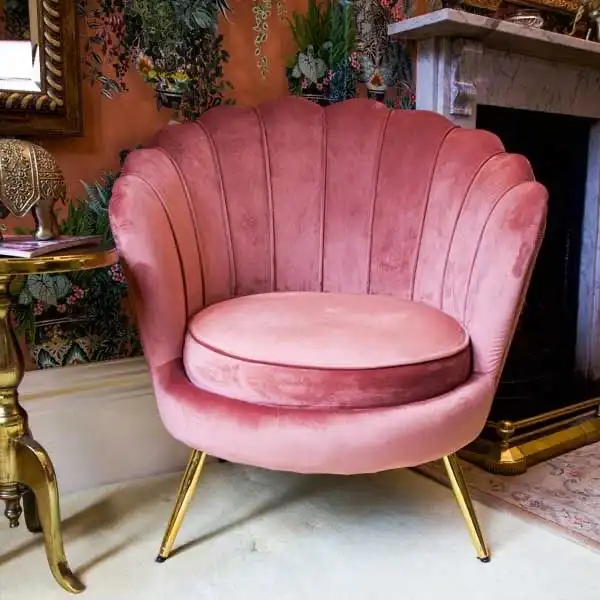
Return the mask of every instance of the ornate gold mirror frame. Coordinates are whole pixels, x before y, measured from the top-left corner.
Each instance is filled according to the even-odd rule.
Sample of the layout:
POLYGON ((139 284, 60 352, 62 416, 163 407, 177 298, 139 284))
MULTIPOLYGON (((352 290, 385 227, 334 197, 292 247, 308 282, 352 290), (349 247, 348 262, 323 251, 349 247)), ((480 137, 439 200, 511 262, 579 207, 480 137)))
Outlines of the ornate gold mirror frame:
POLYGON ((81 101, 80 96, 81 84, 77 26, 77 2, 73 0, 32 0, 30 5, 36 7, 37 35, 39 42, 39 59, 41 74, 41 85, 39 91, 7 90, 0 89, 0 136, 28 136, 35 137, 46 134, 77 135, 81 133, 82 127, 81 101))

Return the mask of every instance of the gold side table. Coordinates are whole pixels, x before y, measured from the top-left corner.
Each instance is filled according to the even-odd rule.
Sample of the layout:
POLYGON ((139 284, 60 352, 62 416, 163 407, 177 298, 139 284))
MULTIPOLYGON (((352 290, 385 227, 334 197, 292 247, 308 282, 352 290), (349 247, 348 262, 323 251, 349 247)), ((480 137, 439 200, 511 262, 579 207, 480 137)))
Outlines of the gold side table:
POLYGON ((6 502, 5 516, 9 519, 10 527, 17 527, 23 511, 27 529, 32 532, 43 532, 47 557, 51 572, 58 583, 66 590, 72 593, 82 592, 85 587, 69 568, 64 551, 61 528, 57 481, 52 463, 45 449, 34 440, 28 425, 27 413, 19 403, 18 388, 24 376, 23 358, 13 328, 10 312, 12 300, 9 291, 10 282, 15 276, 37 273, 57 273, 91 269, 113 265, 118 261, 116 250, 100 250, 96 248, 76 250, 28 259, 0 257, 0 499, 6 502))

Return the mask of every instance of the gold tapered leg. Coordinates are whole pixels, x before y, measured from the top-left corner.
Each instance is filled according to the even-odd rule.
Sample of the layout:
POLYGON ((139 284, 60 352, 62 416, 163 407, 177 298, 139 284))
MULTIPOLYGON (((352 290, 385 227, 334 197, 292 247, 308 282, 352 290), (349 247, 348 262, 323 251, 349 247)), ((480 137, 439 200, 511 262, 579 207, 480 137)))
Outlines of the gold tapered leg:
POLYGON ((444 463, 454 494, 466 523, 472 540, 477 552, 478 559, 484 562, 490 562, 490 553, 486 545, 481 531, 463 472, 458 457, 454 453, 443 458, 444 463))
MULTIPOLYGON (((26 485, 35 497, 39 519, 44 535, 47 558, 52 573, 57 582, 66 590, 72 593, 80 593, 86 588, 74 575, 67 564, 62 540, 58 491, 54 468, 45 450, 29 436, 24 436, 15 440, 16 446, 16 455, 17 477, 20 483, 26 485)), ((32 525, 34 516, 30 511, 29 515, 32 519, 32 525)), ((25 509, 31 511, 31 503, 25 509)), ((27 502, 31 501, 30 497, 27 502)))
POLYGON ((199 478, 206 458, 206 453, 194 449, 189 460, 178 491, 175 506, 165 532, 156 562, 162 563, 168 558, 172 550, 177 535, 198 483, 199 478))

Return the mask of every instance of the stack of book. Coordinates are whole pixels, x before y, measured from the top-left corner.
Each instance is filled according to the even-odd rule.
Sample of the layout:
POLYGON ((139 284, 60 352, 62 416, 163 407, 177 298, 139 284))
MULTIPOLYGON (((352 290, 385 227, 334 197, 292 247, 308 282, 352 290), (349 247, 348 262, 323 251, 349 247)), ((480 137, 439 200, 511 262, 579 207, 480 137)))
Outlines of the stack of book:
POLYGON ((99 244, 101 240, 101 236, 63 236, 57 239, 42 241, 36 240, 29 236, 5 235, 0 240, 0 256, 22 258, 33 258, 58 252, 68 249, 84 247, 95 246, 99 244))

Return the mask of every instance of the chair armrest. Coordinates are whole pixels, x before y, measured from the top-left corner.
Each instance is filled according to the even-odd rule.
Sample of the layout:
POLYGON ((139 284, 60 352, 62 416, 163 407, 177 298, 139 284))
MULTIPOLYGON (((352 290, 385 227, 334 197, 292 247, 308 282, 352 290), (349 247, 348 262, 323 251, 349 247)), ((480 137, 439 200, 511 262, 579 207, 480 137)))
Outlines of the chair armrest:
POLYGON ((115 183, 109 209, 110 222, 115 240, 124 268, 134 303, 145 355, 152 368, 182 356, 187 319, 203 307, 202 273, 199 248, 190 213, 186 190, 177 170, 165 153, 156 148, 134 151, 127 159, 122 174, 115 183))
POLYGON ((489 212, 479 233, 476 250, 471 264, 461 265, 469 273, 462 321, 470 334, 473 348, 473 366, 475 372, 492 375, 497 384, 519 319, 545 228, 547 209, 547 191, 542 185, 533 181, 528 181, 517 184, 491 204, 489 212))

